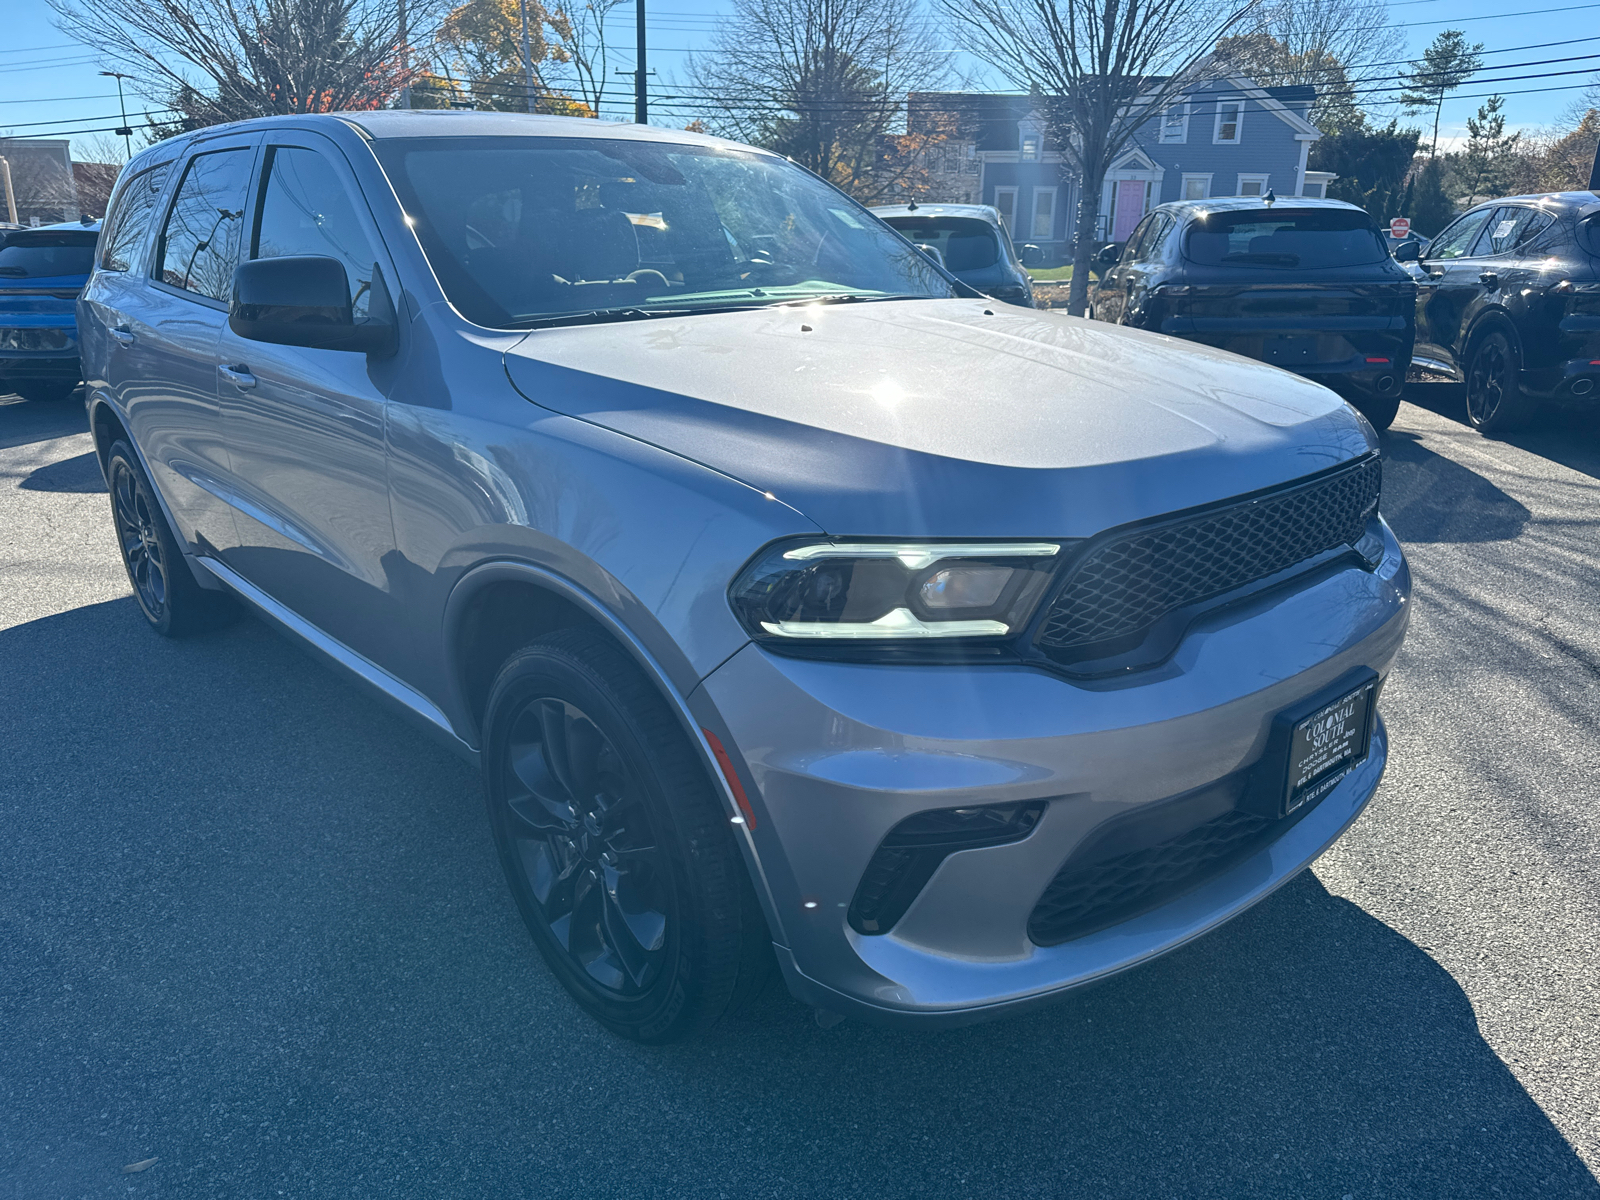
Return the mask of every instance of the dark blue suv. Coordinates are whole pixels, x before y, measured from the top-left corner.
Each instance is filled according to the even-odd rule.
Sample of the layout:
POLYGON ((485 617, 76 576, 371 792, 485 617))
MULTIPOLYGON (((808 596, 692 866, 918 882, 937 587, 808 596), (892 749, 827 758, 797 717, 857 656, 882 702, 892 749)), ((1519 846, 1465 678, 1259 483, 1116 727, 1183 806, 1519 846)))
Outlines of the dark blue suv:
POLYGON ((61 399, 73 393, 81 379, 75 311, 76 300, 91 274, 100 226, 99 221, 82 221, 0 233, 0 394, 17 393, 28 399, 61 399))

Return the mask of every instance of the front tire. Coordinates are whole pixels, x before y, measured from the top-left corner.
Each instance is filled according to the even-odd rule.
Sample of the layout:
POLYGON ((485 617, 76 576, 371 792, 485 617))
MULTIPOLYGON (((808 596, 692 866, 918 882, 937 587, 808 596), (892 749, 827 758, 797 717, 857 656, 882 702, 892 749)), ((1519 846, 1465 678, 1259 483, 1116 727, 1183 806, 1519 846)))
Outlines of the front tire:
POLYGON ((505 875, 524 922, 552 972, 586 1012, 618 1035, 651 1045, 675 1041, 705 1031, 743 1000, 767 972, 771 944, 727 816, 697 755, 669 708, 632 660, 609 639, 591 629, 569 629, 544 637, 510 658, 493 683, 486 713, 483 767, 490 823, 505 875))
POLYGON ((1484 434, 1496 434, 1515 431, 1528 425, 1539 413, 1539 403, 1523 391, 1521 385, 1522 356, 1519 341, 1508 329, 1494 327, 1475 340, 1466 374, 1466 411, 1469 424, 1484 434))
POLYGON ((127 574, 140 608, 149 625, 162 636, 181 637, 217 628, 238 614, 231 596, 202 588, 193 577, 149 483, 127 441, 118 440, 107 454, 106 470, 115 534, 127 574))

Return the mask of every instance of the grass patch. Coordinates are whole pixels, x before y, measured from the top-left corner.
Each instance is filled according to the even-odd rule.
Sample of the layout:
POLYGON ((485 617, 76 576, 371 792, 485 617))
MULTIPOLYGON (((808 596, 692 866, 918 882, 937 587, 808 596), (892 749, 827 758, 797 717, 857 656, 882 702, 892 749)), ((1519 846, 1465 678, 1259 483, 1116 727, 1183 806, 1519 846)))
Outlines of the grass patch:
POLYGON ((1071 264, 1060 267, 1029 269, 1028 273, 1031 279, 1037 282, 1061 282, 1070 281, 1073 273, 1073 268, 1071 264))

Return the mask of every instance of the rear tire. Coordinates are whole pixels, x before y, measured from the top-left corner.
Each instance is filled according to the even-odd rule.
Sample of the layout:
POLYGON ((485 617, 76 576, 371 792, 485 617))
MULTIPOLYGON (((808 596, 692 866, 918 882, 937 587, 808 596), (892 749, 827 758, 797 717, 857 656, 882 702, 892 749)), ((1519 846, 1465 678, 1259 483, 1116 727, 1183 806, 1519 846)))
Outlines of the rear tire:
POLYGON ((76 381, 55 380, 51 379, 39 380, 18 380, 8 383, 0 380, 0 393, 13 389, 26 400, 32 402, 49 402, 65 400, 75 392, 78 386, 76 381))
POLYGON ((1521 386, 1522 355, 1519 340, 1508 329, 1495 325, 1474 340, 1466 374, 1466 413, 1469 424, 1483 434, 1505 434, 1525 427, 1540 414, 1539 402, 1525 393, 1521 386))
POLYGON ((237 617, 237 603, 227 594, 204 589, 196 582, 151 487, 127 441, 114 442, 107 456, 106 470, 115 534, 129 580, 143 615, 156 632, 166 637, 181 637, 217 628, 237 617))
POLYGON ((701 761, 666 703, 630 658, 608 638, 591 628, 552 633, 515 654, 499 671, 486 708, 483 768, 490 823, 507 882, 530 934, 552 972, 585 1011, 616 1034, 650 1045, 675 1041, 704 1032, 756 991, 771 967, 770 939, 728 818, 701 761))

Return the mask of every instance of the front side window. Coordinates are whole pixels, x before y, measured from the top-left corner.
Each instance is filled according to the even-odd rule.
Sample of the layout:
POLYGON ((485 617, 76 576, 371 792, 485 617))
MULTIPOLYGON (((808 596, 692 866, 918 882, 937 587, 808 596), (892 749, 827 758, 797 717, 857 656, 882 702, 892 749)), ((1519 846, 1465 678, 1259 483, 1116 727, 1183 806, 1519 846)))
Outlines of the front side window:
POLYGON ((1489 219, 1496 210, 1492 208, 1485 208, 1467 214, 1445 229, 1429 247, 1426 257, 1431 260, 1446 260, 1468 256, 1489 219))
POLYGON ((251 258, 309 255, 335 258, 343 264, 351 293, 353 318, 360 322, 368 317, 375 260, 371 238, 333 164, 319 152, 299 147, 270 147, 263 174, 265 181, 252 238, 251 258))
POLYGON ((1240 140, 1242 112, 1242 101, 1219 101, 1217 113, 1214 141, 1218 143, 1234 143, 1240 140))
POLYGON ((862 207, 800 168, 772 155, 689 144, 591 138, 480 137, 381 140, 373 145, 452 304, 475 324, 507 328, 757 306, 831 296, 870 300, 951 296, 951 285, 932 263, 862 207))
POLYGON ((160 237, 155 276, 168 285, 218 301, 227 301, 231 293, 232 276, 238 257, 253 151, 245 147, 198 154, 189 164, 160 237))
POLYGON ((887 219, 888 223, 913 243, 933 246, 939 251, 948 269, 956 273, 992 267, 1001 260, 1002 250, 996 231, 989 222, 975 218, 895 216, 887 219))
POLYGON ((150 226, 155 208, 173 164, 166 162, 142 171, 128 180, 120 190, 100 237, 100 266, 107 271, 126 271, 131 269, 134 258, 150 226))
POLYGON ((1191 226, 1185 242, 1185 254, 1190 260, 1205 266, 1298 269, 1368 264, 1384 261, 1390 254, 1381 234, 1366 212, 1350 209, 1291 210, 1275 209, 1271 211, 1210 212, 1191 226))

